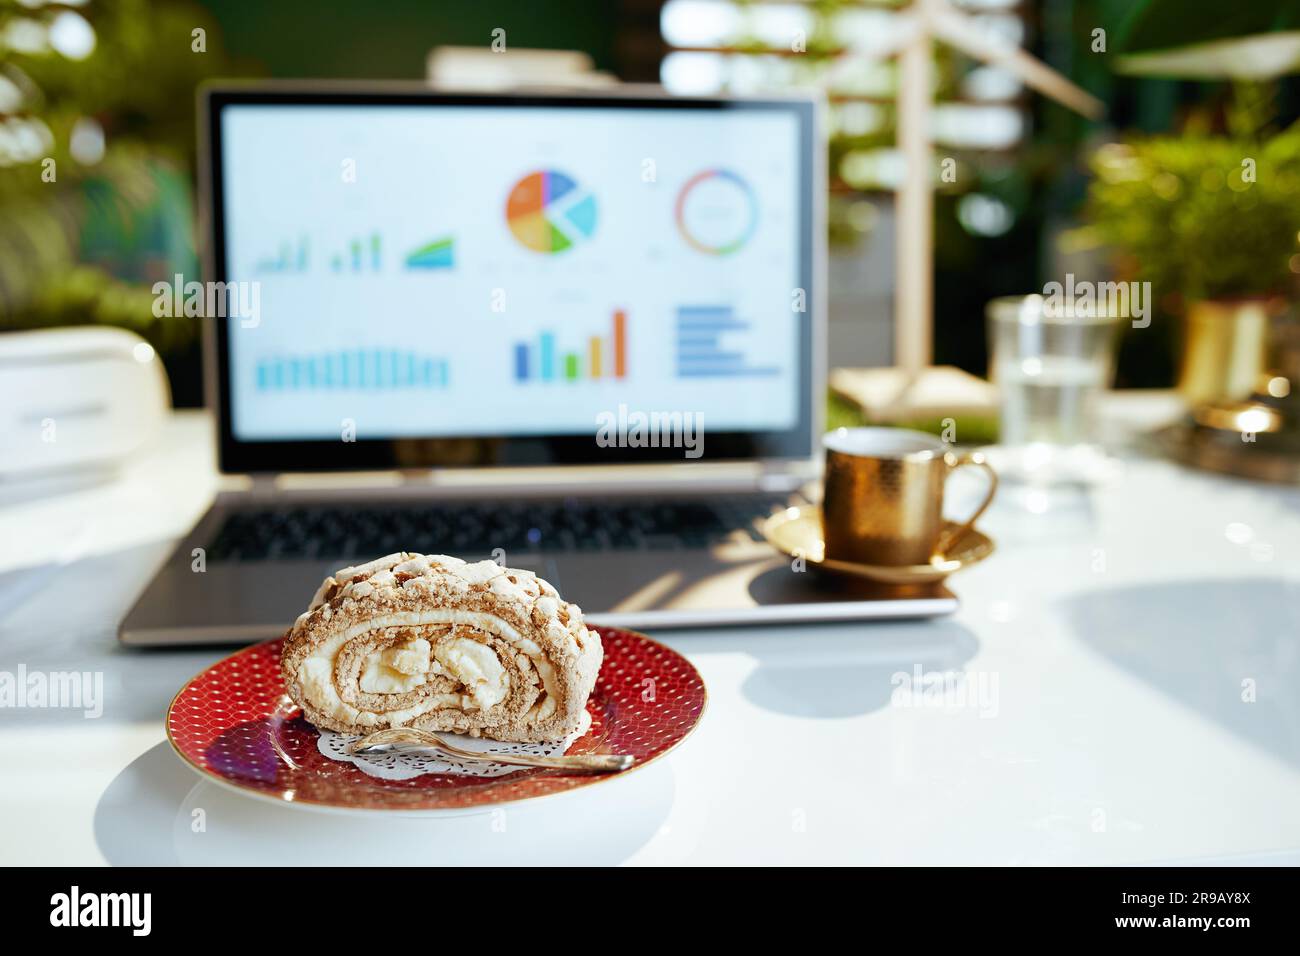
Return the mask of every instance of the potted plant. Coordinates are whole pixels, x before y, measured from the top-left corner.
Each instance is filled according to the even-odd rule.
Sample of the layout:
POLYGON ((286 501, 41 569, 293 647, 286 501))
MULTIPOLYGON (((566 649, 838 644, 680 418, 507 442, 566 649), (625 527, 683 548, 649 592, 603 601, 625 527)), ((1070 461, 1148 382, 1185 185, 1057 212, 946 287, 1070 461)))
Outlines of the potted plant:
POLYGON ((1166 309, 1184 314, 1184 337, 1178 388, 1193 405, 1243 397, 1253 391, 1264 368, 1271 323, 1283 312, 1300 264, 1300 123, 1278 133, 1257 135, 1240 130, 1217 136, 1193 125, 1178 136, 1133 138, 1098 149, 1091 162, 1095 178, 1089 194, 1089 212, 1095 236, 1115 250, 1124 279, 1150 282, 1152 294, 1166 309))
MULTIPOLYGON (((1233 94, 1216 129, 1206 117, 1193 117, 1178 137, 1137 138, 1101 149, 1094 157, 1090 209, 1096 233, 1120 253, 1121 265, 1136 278, 1152 282, 1152 291, 1167 309, 1184 314, 1185 334, 1179 386, 1189 400, 1198 404, 1243 397, 1252 391, 1263 368, 1271 321, 1284 303, 1300 270, 1296 239, 1300 226, 1300 131, 1294 126, 1280 132, 1270 127, 1273 80, 1300 70, 1300 0, 1238 5, 1226 12, 1217 0, 1133 0, 1117 32, 1117 71, 1133 75, 1200 81, 1228 80, 1233 94)), ((1281 326, 1272 338, 1281 351, 1294 336, 1281 326)), ((1283 356, 1282 369, 1297 364, 1283 356)))

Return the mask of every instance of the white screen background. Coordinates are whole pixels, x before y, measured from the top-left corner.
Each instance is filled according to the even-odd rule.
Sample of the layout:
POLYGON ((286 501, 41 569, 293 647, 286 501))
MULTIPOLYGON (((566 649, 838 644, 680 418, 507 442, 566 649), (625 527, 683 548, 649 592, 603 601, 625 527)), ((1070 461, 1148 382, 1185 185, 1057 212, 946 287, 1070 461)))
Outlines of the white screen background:
POLYGON ((233 431, 239 440, 338 439, 342 420, 355 421, 358 438, 426 436, 591 434, 598 414, 625 404, 632 411, 693 411, 713 431, 785 430, 797 424, 800 326, 809 318, 791 305, 799 279, 799 130, 796 116, 776 111, 725 112, 645 109, 230 105, 222 113, 227 280, 260 282, 260 323, 253 329, 229 318, 233 431), (562 252, 539 253, 518 242, 505 219, 507 198, 516 181, 537 170, 561 171, 596 199, 596 228, 562 252), (446 366, 446 384, 434 388, 403 385, 266 387, 258 365, 360 349, 436 358, 446 366), (755 230, 741 248, 725 256, 700 252, 685 240, 674 217, 677 197, 688 180, 709 169, 728 169, 749 185, 758 210, 755 230), (515 344, 528 342, 536 358, 540 334, 550 331, 558 353, 577 351, 586 370, 590 335, 608 337, 615 308, 627 314, 627 373, 614 380, 607 358, 601 379, 517 380, 515 344), (746 328, 723 333, 717 346, 767 374, 682 378, 677 371, 677 314, 682 306, 726 306, 746 328), (444 236, 454 239, 453 267, 411 270, 403 264, 408 252, 444 236), (291 250, 290 269, 267 269, 286 244, 291 250), (363 269, 352 271, 350 242, 361 238, 363 269), (380 256, 371 261, 371 236, 379 236, 380 256))

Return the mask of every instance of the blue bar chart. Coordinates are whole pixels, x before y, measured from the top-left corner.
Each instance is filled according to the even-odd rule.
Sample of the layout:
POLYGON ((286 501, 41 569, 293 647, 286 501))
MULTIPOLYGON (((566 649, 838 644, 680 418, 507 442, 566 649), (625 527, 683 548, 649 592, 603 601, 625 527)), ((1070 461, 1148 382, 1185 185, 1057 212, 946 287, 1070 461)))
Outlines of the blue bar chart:
MULTIPOLYGON (((333 273, 378 273, 384 271, 383 239, 378 231, 348 238, 342 248, 325 257, 325 263, 333 273)), ((286 240, 280 243, 273 254, 263 255, 255 261, 254 268, 259 274, 282 274, 307 273, 312 266, 310 240, 305 234, 294 240, 286 240)), ((407 270, 452 270, 456 264, 455 236, 443 236, 413 248, 402 260, 402 266, 407 270)))
POLYGON ((382 268, 382 243, 379 233, 373 233, 368 237, 355 237, 348 242, 346 252, 335 254, 331 260, 331 269, 335 272, 361 272, 366 271, 379 272, 382 268))
POLYGON ((676 315, 676 348, 677 376, 681 378, 766 377, 779 375, 781 370, 777 367, 748 364, 746 352, 724 345, 724 337, 751 330, 751 323, 737 318, 732 307, 728 305, 691 305, 678 307, 676 315))
POLYGON ((302 236, 294 243, 288 241, 281 243, 277 255, 264 257, 258 260, 255 268, 258 273, 302 273, 307 271, 309 263, 309 243, 307 237, 302 236))
POLYGON ((255 364, 256 389, 263 392, 314 390, 376 390, 437 389, 446 388, 449 383, 449 367, 445 359, 398 350, 357 349, 306 356, 287 356, 261 359, 255 364))

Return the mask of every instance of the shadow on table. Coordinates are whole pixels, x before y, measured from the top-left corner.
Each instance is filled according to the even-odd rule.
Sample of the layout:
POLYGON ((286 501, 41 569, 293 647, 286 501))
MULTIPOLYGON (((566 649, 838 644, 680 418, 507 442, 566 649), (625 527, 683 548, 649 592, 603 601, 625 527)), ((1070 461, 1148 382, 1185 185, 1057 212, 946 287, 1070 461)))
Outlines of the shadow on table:
POLYGON ((172 696, 199 670, 231 652, 232 648, 173 648, 154 652, 122 647, 116 638, 116 627, 172 546, 170 541, 158 541, 62 564, 22 568, 0 573, 0 605, 6 609, 0 624, 0 670, 14 672, 20 667, 28 674, 76 673, 90 676, 81 682, 76 706, 23 707, 6 711, 5 720, 29 726, 57 724, 84 725, 86 712, 100 712, 92 726, 153 721, 162 722, 172 696), (91 702, 83 697, 102 688, 102 698, 91 702))
POLYGON ((1066 623, 1083 644, 1229 731, 1295 766, 1300 766, 1300 705, 1294 691, 1300 684, 1300 586, 1277 579, 1249 578, 1245 579, 1215 579, 1100 590, 1075 596, 1065 601, 1066 623))
POLYGON ((36 626, 46 630, 76 631, 92 628, 112 632, 175 544, 169 540, 156 540, 109 552, 88 555, 64 562, 17 567, 0 573, 0 600, 7 611, 1 632, 8 634, 36 626))
POLYGON ((741 687, 745 697, 758 706, 777 713, 800 717, 835 719, 865 714, 888 706, 902 674, 912 678, 918 667, 923 675, 961 670, 978 650, 979 641, 970 630, 950 619, 917 621, 877 621, 817 626, 801 625, 788 631, 795 639, 782 639, 776 628, 770 637, 763 631, 747 631, 743 646, 728 632, 692 638, 686 648, 693 653, 743 651, 757 660, 758 666, 741 687))
POLYGON ((495 810, 489 808, 454 816, 389 818, 373 813, 322 812, 305 807, 267 802, 201 780, 162 742, 136 759, 115 778, 98 801, 94 821, 96 843, 106 859, 113 865, 457 865, 609 865, 624 862, 658 833, 671 811, 676 788, 671 764, 662 760, 613 781, 495 810))

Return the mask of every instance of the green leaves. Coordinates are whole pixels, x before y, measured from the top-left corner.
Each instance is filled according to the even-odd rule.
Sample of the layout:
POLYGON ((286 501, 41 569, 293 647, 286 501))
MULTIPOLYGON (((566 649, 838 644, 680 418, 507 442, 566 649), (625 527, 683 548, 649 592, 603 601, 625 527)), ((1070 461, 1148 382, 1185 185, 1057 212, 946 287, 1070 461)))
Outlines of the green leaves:
POLYGON ((1300 128, 1299 124, 1269 139, 1215 137, 1201 134, 1134 139, 1098 149, 1090 165, 1096 178, 1089 193, 1089 212, 1095 234, 1119 253, 1123 277, 1151 281, 1158 297, 1176 293, 1192 298, 1233 298, 1265 295, 1282 290, 1293 277, 1289 264, 1300 248, 1300 128))

